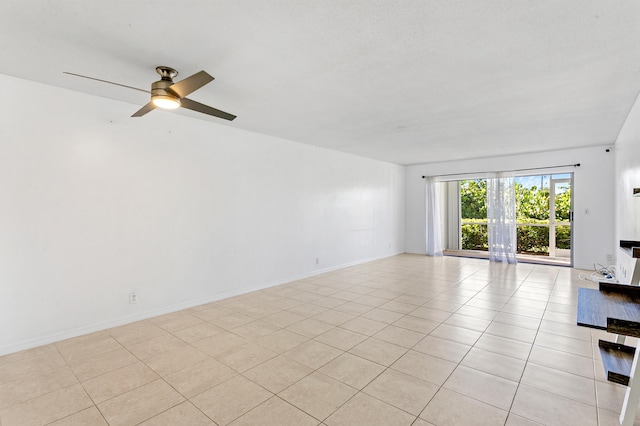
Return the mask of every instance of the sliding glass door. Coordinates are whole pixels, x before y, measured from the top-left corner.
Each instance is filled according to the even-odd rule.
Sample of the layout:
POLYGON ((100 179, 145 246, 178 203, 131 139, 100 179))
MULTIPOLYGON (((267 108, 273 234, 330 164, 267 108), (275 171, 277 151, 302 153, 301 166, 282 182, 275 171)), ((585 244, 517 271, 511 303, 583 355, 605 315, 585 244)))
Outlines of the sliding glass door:
POLYGON ((486 201, 487 183, 486 179, 479 179, 475 180, 465 180, 460 182, 460 210, 461 218, 460 222, 461 226, 461 246, 462 250, 473 250, 488 251, 488 241, 487 208, 486 201))
MULTIPOLYGON (((519 260, 532 260, 565 265, 571 265, 572 232, 570 219, 572 208, 572 173, 565 174, 520 176, 515 178, 517 229, 517 251, 519 260)), ((446 204, 448 224, 446 226, 446 247, 451 252, 481 255, 488 250, 488 244, 486 198, 486 179, 472 179, 446 183, 446 204)))
POLYGON ((518 253, 528 256, 544 256, 555 263, 566 264, 571 264, 571 224, 570 220, 571 210, 571 174, 560 174, 556 175, 546 175, 524 176, 516 178, 516 190, 518 217, 517 221, 518 229, 518 253))
POLYGON ((552 175, 550 183, 550 205, 549 256, 556 258, 571 258, 572 250, 572 224, 571 220, 572 204, 571 187, 572 189, 572 180, 570 175, 552 175))

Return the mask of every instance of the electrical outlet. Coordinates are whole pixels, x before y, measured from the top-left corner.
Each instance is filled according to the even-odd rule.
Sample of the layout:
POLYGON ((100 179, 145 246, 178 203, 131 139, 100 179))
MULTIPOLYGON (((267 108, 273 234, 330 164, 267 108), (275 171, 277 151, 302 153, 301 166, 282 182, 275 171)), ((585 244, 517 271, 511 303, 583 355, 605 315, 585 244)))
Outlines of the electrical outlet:
POLYGON ((606 259, 608 263, 608 264, 612 264, 614 260, 613 256, 612 254, 608 254, 606 255, 606 259))
POLYGON ((315 259, 315 263, 318 264, 319 264, 319 259, 317 256, 315 259))
POLYGON ((138 296, 136 292, 134 291, 129 294, 129 303, 132 304, 137 304, 138 302, 138 296))

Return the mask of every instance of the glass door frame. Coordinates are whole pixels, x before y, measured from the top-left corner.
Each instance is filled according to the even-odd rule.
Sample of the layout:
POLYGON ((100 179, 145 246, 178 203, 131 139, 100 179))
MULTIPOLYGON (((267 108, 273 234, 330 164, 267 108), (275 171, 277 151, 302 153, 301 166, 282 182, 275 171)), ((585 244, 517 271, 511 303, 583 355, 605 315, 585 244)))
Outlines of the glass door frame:
POLYGON ((557 226, 569 226, 570 238, 570 266, 573 266, 574 248, 573 215, 574 192, 573 187, 573 181, 574 175, 571 171, 570 173, 561 173, 564 174, 569 174, 568 178, 553 179, 553 174, 549 174, 549 189, 550 193, 549 202, 549 257, 556 257, 556 230, 557 226), (571 194, 570 200, 569 225, 557 225, 556 220, 556 183, 568 183, 571 194))

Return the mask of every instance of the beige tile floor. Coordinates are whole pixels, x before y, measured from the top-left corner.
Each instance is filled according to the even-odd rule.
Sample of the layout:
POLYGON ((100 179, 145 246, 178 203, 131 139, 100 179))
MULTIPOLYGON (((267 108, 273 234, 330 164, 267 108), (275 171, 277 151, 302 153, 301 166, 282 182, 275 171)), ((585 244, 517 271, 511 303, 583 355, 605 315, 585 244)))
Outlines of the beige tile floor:
POLYGON ((525 264, 503 265, 476 259, 399 255, 240 296, 29 350, 0 357, 0 426, 57 425, 352 425, 580 425, 615 425, 626 388, 606 381, 594 346, 606 333, 575 326, 577 287, 596 287, 592 283, 579 280, 577 269, 525 264))

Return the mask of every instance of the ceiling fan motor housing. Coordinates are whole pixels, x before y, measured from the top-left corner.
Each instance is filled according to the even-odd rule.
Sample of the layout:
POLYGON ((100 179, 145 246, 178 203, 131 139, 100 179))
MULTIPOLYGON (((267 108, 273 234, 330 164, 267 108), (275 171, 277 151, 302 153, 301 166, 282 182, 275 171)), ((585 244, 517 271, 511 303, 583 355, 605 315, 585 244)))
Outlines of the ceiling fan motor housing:
POLYGON ((154 104, 156 100, 173 102, 177 103, 176 107, 180 106, 180 98, 170 91, 166 90, 169 86, 173 85, 173 81, 169 79, 165 80, 163 77, 163 79, 152 83, 151 94, 151 99, 154 104))

